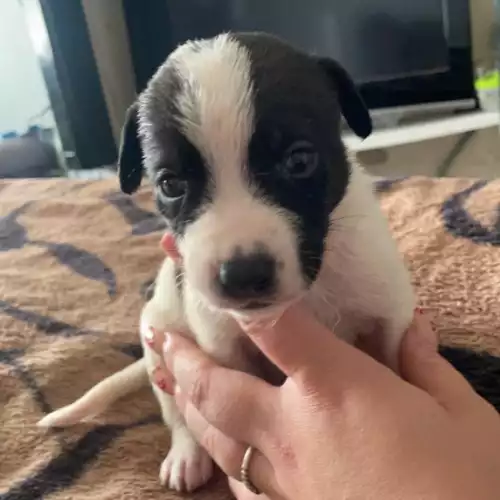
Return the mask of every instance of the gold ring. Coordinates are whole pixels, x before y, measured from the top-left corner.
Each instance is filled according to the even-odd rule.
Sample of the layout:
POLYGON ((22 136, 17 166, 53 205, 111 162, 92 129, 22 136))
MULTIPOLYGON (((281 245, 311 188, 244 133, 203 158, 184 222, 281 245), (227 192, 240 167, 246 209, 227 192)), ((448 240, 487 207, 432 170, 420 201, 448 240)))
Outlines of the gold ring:
POLYGON ((246 488, 255 495, 259 495, 261 493, 254 485, 249 478, 249 468, 252 457, 254 452, 254 448, 252 446, 248 446, 243 457, 243 458, 240 470, 240 482, 245 485, 246 488))

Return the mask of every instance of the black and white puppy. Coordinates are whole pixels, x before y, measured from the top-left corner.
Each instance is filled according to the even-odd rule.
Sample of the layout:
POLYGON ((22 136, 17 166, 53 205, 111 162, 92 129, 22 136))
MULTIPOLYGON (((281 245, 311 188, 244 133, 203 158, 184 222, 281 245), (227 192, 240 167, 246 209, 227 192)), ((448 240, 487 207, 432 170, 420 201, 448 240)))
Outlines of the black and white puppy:
MULTIPOLYGON (((360 335, 378 334, 384 361, 397 371, 399 342, 413 315, 414 301, 410 280, 372 190, 372 181, 348 156, 341 139, 341 114, 355 133, 363 138, 371 134, 371 118, 346 71, 335 61, 309 56, 273 37, 262 34, 224 34, 212 39, 188 42, 172 52, 132 108, 124 132, 120 163, 120 180, 123 191, 131 193, 138 189, 145 170, 154 187, 158 208, 175 235, 182 260, 182 287, 176 287, 177 264, 167 259, 158 276, 154 295, 144 308, 141 320, 142 338, 151 326, 164 331, 173 328, 188 329, 201 347, 224 365, 271 378, 240 329, 234 316, 253 318, 276 315, 293 302, 304 299, 322 322, 350 342, 360 335)), ((173 488, 191 490, 203 484, 212 474, 211 460, 190 435, 171 398, 153 385, 165 420, 172 431, 172 447, 161 468, 161 480, 173 488)), ((42 426, 67 425, 101 411, 109 402, 141 385, 159 360, 144 342, 144 359, 102 382, 74 404, 44 418, 42 426)))

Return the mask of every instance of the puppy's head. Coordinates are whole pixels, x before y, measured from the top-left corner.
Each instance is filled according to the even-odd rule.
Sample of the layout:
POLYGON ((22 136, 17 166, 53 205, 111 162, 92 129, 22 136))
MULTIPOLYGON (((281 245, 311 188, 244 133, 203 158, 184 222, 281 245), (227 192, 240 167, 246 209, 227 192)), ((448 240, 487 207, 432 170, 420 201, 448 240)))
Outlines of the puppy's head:
POLYGON ((216 308, 250 312, 287 302, 299 296, 315 279, 321 266, 331 213, 344 196, 349 180, 350 168, 340 136, 341 113, 356 134, 365 138, 371 131, 370 117, 348 74, 335 61, 308 56, 271 36, 260 34, 227 34, 208 40, 190 42, 178 48, 158 71, 131 110, 125 127, 119 164, 121 188, 129 194, 139 187, 144 166, 154 186, 158 208, 176 236, 184 264, 185 278, 207 303, 216 308))

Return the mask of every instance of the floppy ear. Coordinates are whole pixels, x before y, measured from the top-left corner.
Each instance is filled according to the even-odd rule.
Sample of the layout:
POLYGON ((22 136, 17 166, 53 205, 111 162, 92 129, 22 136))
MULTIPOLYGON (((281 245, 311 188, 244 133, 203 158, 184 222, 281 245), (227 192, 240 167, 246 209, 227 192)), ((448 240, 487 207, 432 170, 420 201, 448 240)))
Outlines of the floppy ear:
POLYGON ((142 151, 138 133, 138 127, 137 104, 134 104, 127 110, 126 121, 122 131, 121 140, 118 163, 118 169, 120 185, 122 191, 127 194, 133 194, 140 186, 143 174, 143 163, 142 151))
POLYGON ((370 135, 372 131, 372 121, 368 110, 353 81, 347 71, 338 63, 334 59, 317 57, 317 62, 335 88, 337 93, 342 113, 348 125, 355 134, 364 139, 370 135))

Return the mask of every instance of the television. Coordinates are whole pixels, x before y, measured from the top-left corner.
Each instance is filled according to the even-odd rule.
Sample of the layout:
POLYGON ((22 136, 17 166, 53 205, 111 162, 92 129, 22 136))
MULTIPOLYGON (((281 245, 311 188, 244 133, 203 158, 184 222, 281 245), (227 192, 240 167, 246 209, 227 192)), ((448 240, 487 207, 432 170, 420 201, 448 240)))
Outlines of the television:
POLYGON ((164 0, 144 2, 124 0, 124 4, 138 86, 138 90, 142 90, 156 68, 177 45, 189 39, 210 37, 225 31, 264 31, 278 35, 300 48, 319 55, 334 57, 346 67, 353 77, 370 110, 378 111, 426 105, 430 107, 477 108, 477 99, 475 94, 470 23, 469 0, 420 0, 412 2, 400 0, 237 0, 164 0))

